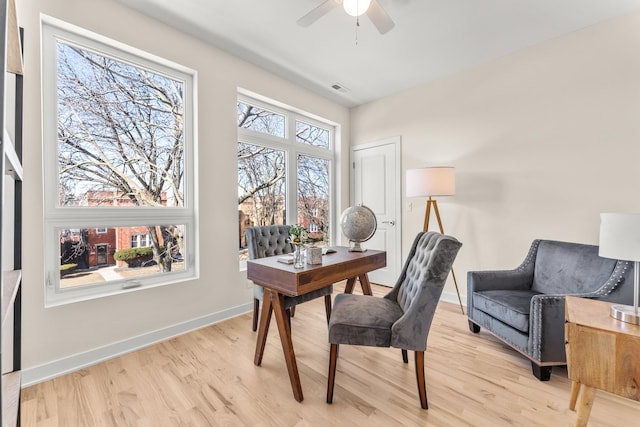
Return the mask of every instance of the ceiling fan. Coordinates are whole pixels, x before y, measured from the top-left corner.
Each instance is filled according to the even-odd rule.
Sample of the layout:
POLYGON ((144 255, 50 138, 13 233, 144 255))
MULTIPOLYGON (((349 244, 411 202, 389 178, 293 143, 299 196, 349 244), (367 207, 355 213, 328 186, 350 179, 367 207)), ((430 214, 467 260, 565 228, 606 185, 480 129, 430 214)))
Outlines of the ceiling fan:
POLYGON ((308 27, 320 18, 341 4, 343 5, 345 12, 352 16, 358 17, 361 15, 366 14, 381 34, 384 34, 391 30, 395 25, 393 21, 382 7, 377 0, 325 0, 324 2, 296 21, 301 27, 308 27))

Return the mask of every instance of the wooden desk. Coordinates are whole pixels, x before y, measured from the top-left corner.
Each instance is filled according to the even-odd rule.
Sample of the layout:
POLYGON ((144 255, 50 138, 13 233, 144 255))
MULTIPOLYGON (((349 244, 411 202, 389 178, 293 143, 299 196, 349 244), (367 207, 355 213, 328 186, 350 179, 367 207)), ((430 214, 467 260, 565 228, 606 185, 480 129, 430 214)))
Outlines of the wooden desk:
POLYGON ((319 265, 306 265, 301 269, 295 269, 292 264, 285 264, 277 261, 277 257, 271 257, 247 261, 247 278, 265 288, 254 359, 254 364, 260 366, 266 342, 267 334, 272 312, 274 311, 294 397, 300 403, 303 399, 303 395, 292 342, 290 328, 284 308, 283 300, 285 296, 298 296, 347 279, 347 285, 344 292, 351 292, 358 277, 363 289, 363 293, 371 295, 371 290, 367 272, 386 266, 386 252, 382 251, 370 250, 363 252, 350 252, 344 247, 337 247, 335 253, 323 255, 323 263, 319 265))
POLYGON ((611 303, 567 296, 565 305, 566 321, 565 330, 568 373, 572 382, 569 408, 574 411, 577 402, 578 406, 575 426, 586 426, 594 399, 596 389, 602 390, 635 400, 640 402, 640 326, 619 321, 609 315, 611 303), (576 401, 581 391, 580 402, 576 401))

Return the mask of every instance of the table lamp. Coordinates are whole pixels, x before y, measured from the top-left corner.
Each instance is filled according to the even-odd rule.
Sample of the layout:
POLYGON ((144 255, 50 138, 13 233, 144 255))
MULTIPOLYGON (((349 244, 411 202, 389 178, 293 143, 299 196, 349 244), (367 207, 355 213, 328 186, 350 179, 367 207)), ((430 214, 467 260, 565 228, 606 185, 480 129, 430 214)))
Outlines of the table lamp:
MULTIPOLYGON (((425 212, 423 228, 424 233, 429 230, 429 222, 432 207, 436 217, 440 233, 444 234, 442 223, 438 208, 437 201, 432 197, 449 196, 455 195, 455 167, 439 166, 437 167, 427 167, 415 169, 408 169, 406 172, 406 197, 428 197, 425 212)), ((454 282, 462 314, 464 314, 462 303, 453 267, 451 271, 454 282)))
POLYGON ((640 314, 638 305, 640 274, 640 213, 601 213, 601 219, 599 245, 599 255, 602 257, 634 262, 634 293, 632 306, 624 305, 613 305, 611 308, 611 316, 624 322, 640 325, 640 314))

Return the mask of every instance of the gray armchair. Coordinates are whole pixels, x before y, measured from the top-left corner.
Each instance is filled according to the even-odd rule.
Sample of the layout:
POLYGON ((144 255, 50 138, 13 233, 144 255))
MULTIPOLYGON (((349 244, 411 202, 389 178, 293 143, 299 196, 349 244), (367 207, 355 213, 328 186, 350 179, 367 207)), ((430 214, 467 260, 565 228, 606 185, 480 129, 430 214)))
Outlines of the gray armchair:
MULTIPOLYGON (((269 226, 262 226, 250 227, 245 229, 245 235, 250 259, 256 259, 291 253, 294 249, 290 239, 289 230, 291 226, 285 225, 271 225, 269 226)), ((330 317, 332 304, 331 297, 333 290, 333 284, 317 290, 303 295, 292 297, 285 297, 284 302, 285 308, 290 317, 296 305, 319 297, 324 297, 326 314, 328 323, 330 317)), ((264 287, 254 284, 254 306, 252 328, 253 332, 257 330, 260 301, 262 301, 264 296, 264 287)))
POLYGON ((531 360, 533 374, 542 381, 550 380, 552 366, 566 365, 564 330, 564 302, 567 295, 597 299, 626 304, 631 304, 633 288, 631 276, 633 269, 631 263, 598 257, 598 246, 547 240, 535 240, 522 264, 514 270, 498 271, 468 271, 467 311, 470 331, 477 333, 483 327, 531 360))
POLYGON ((428 408, 424 372, 424 352, 431 323, 446 280, 454 260, 462 244, 454 238, 433 232, 418 233, 413 243, 410 253, 395 287, 383 298, 362 295, 340 294, 336 296, 332 315, 329 323, 330 361, 327 394, 327 403, 332 403, 339 344, 401 348, 403 352, 403 358, 406 364, 406 350, 415 351, 415 365, 419 396, 423 410, 428 408))

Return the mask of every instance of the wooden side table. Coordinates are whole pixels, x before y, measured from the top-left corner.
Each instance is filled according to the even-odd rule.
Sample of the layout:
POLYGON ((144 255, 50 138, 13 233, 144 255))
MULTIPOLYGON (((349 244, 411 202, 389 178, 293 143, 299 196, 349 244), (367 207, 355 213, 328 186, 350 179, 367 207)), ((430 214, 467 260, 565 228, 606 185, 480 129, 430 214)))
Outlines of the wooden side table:
POLYGON ((569 408, 575 410, 577 402, 577 416, 575 426, 586 426, 590 415, 596 389, 602 390, 628 398, 640 401, 640 326, 619 321, 609 316, 611 303, 582 298, 567 297, 565 308, 566 320, 565 331, 568 374, 572 382, 569 408))

